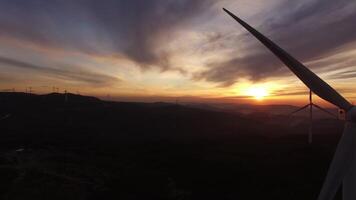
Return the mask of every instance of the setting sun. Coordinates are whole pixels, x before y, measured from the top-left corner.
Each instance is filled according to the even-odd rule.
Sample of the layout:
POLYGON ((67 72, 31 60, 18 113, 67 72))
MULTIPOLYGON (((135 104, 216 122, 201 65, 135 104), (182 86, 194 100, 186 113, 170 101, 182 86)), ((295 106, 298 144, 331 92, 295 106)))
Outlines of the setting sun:
POLYGON ((257 100, 261 100, 265 98, 264 97, 268 96, 268 92, 265 88, 261 87, 251 87, 253 88, 249 88, 247 92, 248 95, 253 97, 257 100))

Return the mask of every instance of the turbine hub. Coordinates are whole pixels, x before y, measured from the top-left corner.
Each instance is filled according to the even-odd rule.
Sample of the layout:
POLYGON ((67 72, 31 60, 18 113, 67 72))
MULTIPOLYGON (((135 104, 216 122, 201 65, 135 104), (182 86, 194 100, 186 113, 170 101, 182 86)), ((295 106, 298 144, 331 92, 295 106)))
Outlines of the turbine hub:
POLYGON ((352 107, 347 113, 347 120, 352 122, 356 123, 356 106, 352 107))

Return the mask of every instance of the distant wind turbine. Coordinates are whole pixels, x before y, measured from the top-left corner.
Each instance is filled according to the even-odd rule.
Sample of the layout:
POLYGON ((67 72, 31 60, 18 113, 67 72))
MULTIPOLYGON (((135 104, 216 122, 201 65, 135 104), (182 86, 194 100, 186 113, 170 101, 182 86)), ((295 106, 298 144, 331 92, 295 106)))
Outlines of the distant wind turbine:
POLYGON ((318 105, 313 103, 312 94, 313 94, 311 90, 309 92, 309 103, 306 105, 300 108, 299 108, 291 113, 290 112, 290 116, 303 110, 309 108, 309 126, 308 143, 311 144, 313 140, 313 109, 314 107, 319 109, 320 110, 337 119, 338 117, 332 113, 318 105))
POLYGON ((65 95, 64 93, 65 99, 64 100, 66 104, 68 101, 68 95, 67 90, 64 91, 65 95))
POLYGON ((356 108, 335 90, 310 70, 280 47, 242 20, 229 11, 224 8, 223 10, 227 13, 246 29, 253 35, 272 52, 313 92, 320 97, 338 107, 346 112, 346 119, 344 131, 336 150, 335 154, 328 171, 326 178, 319 195, 318 200, 330 200, 334 199, 335 195, 341 184, 343 185, 343 200, 356 200, 356 144, 356 108))
POLYGON ((28 92, 29 90, 29 94, 33 94, 31 93, 33 92, 32 87, 29 87, 29 88, 28 92))

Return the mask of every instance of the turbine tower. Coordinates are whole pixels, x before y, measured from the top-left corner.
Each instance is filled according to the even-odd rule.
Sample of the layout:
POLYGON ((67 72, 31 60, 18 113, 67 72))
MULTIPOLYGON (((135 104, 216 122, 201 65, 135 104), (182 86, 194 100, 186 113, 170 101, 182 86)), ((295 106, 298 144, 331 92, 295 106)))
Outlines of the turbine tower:
POLYGON ((65 92, 64 96, 65 98, 64 97, 64 102, 67 103, 68 101, 68 95, 67 90, 64 90, 64 94, 65 92))
POLYGON ((333 104, 346 112, 346 118, 344 130, 331 163, 325 180, 317 200, 330 200, 334 199, 336 193, 342 183, 343 188, 342 192, 343 196, 343 200, 356 200, 356 128, 356 107, 354 106, 329 85, 301 63, 280 47, 242 20, 229 11, 224 8, 223 10, 227 13, 246 29, 264 45, 288 67, 310 90, 323 99, 333 104))
POLYGON ((337 119, 338 117, 332 113, 318 105, 313 103, 313 101, 312 94, 313 94, 312 90, 309 90, 309 103, 306 105, 300 108, 299 108, 291 113, 290 112, 290 116, 303 110, 309 108, 309 122, 308 139, 308 143, 311 144, 313 139, 313 109, 314 107, 337 119))

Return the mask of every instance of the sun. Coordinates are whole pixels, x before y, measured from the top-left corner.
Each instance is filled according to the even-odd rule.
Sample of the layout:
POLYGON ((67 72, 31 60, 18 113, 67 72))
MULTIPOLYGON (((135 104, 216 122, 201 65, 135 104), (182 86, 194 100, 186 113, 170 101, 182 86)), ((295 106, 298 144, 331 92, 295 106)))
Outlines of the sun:
POLYGON ((260 87, 252 87, 247 90, 248 97, 249 96, 253 97, 257 100, 263 100, 267 95, 268 97, 268 92, 266 88, 260 87))

